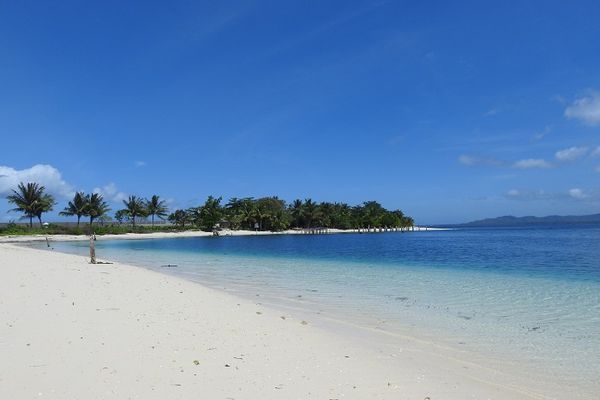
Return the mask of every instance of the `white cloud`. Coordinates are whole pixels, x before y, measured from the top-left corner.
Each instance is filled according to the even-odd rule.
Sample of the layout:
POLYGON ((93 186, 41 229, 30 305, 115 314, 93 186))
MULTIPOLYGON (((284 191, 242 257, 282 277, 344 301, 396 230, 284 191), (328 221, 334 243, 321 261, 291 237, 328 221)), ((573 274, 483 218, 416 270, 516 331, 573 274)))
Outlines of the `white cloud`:
POLYGON ((535 132, 532 139, 535 141, 541 141, 545 137, 551 132, 551 128, 550 126, 546 126, 542 131, 535 132))
POLYGON ((552 165, 546 161, 542 159, 525 159, 517 161, 513 164, 513 168, 523 169, 546 168, 550 168, 552 165))
POLYGON ((465 155, 461 155, 458 159, 459 163, 469 166, 474 165, 477 163, 477 159, 473 157, 465 155))
POLYGON ((481 157, 465 155, 462 155, 458 157, 458 162, 464 165, 469 166, 481 165, 496 166, 500 166, 504 163, 501 161, 493 158, 487 157, 481 157))
POLYGON ((144 161, 135 161, 135 164, 134 164, 136 168, 146 167, 147 165, 148 164, 144 161))
POLYGON ((119 192, 115 184, 112 182, 102 187, 97 187, 93 189, 93 193, 97 193, 102 195, 107 201, 114 202, 120 202, 127 199, 129 197, 123 192, 119 192))
POLYGON ((587 198, 589 197, 582 189, 578 188, 573 188, 568 191, 569 196, 573 198, 578 200, 582 200, 587 198))
POLYGON ((493 108, 483 113, 483 116, 486 117, 490 117, 495 115, 498 114, 499 110, 497 108, 493 108))
POLYGON ((555 155, 556 159, 560 161, 572 161, 577 159, 585 155, 588 151, 588 147, 571 147, 556 152, 555 155))
POLYGON ((589 95, 577 99, 569 106, 565 110, 564 114, 567 118, 579 120, 588 125, 592 125, 592 126, 600 124, 600 92, 594 92, 589 92, 589 95))
POLYGON ((596 147, 591 153, 591 156, 594 157, 599 157, 600 155, 600 146, 596 147))
POLYGON ((543 190, 523 190, 512 189, 505 193, 505 197, 512 200, 527 201, 532 201, 547 200, 551 199, 556 196, 543 190))
POLYGON ((43 185, 50 194, 60 198, 71 198, 74 194, 73 187, 63 179, 59 170, 50 165, 38 164, 28 168, 19 170, 6 166, 0 166, 0 196, 4 197, 12 193, 13 188, 15 190, 20 182, 26 183, 31 182, 35 182, 43 185))
POLYGON ((596 165, 595 171, 598 173, 600 173, 600 165, 598 165, 597 167, 596 165))
POLYGON ((542 190, 522 190, 512 189, 503 194, 506 199, 518 201, 533 201, 537 202, 542 201, 560 201, 571 200, 591 202, 596 202, 600 201, 600 190, 590 189, 586 190, 579 188, 573 188, 569 190, 557 192, 549 192, 542 190))

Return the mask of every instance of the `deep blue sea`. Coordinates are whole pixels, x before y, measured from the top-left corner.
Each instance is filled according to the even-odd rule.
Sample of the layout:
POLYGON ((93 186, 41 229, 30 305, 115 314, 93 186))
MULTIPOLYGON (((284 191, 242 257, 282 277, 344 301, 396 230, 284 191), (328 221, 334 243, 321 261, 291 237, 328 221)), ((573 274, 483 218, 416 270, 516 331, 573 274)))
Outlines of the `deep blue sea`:
MULTIPOLYGON (((268 304, 312 312, 389 332, 425 334, 461 349, 495 357, 500 362, 519 364, 585 387, 600 388, 600 226, 567 226, 473 229, 396 233, 317 235, 288 235, 131 240, 98 240, 97 257, 130 263, 193 280, 268 304), (165 264, 176 264, 174 268, 164 268, 165 264)), ((56 250, 85 255, 87 251, 87 242, 53 243, 56 250)))

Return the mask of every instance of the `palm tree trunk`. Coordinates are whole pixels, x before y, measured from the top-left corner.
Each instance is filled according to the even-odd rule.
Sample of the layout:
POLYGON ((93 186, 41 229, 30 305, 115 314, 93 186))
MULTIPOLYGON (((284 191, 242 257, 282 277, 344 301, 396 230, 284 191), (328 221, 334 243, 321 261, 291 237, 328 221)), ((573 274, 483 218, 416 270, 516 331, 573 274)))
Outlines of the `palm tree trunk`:
POLYGON ((135 227, 135 215, 132 215, 132 226, 135 227))
POLYGON ((152 220, 151 225, 153 229, 154 226, 154 214, 151 215, 152 219, 151 222, 152 220))
POLYGON ((40 226, 41 228, 43 226, 42 223, 41 215, 39 215, 38 218, 40 226))
POLYGON ((76 217, 78 218, 77 221, 77 228, 79 228, 81 216, 79 215, 76 217))
POLYGON ((31 216, 29 217, 30 221, 29 226, 31 229, 33 226, 33 222, 32 224, 33 217, 31 216))

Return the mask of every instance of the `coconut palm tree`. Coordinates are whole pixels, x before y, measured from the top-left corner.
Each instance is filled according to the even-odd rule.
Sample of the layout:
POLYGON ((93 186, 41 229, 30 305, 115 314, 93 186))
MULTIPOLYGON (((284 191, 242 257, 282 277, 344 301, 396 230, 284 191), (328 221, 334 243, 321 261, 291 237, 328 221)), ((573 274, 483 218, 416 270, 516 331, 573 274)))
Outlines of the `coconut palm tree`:
POLYGON ((184 210, 178 209, 172 213, 168 216, 168 220, 173 223, 181 227, 181 228, 185 228, 185 224, 190 221, 190 217, 189 213, 184 210))
POLYGON ((69 201, 67 206, 64 210, 59 213, 59 215, 64 216, 77 216, 77 228, 80 224, 80 220, 82 216, 87 215, 88 201, 88 197, 82 192, 77 192, 74 196, 72 201, 69 201))
POLYGON ((303 208, 303 213, 306 223, 306 228, 312 228, 312 223, 316 221, 321 215, 319 207, 311 198, 305 200, 303 208))
POLYGON ((119 210, 115 212, 115 219, 119 222, 117 223, 122 224, 128 217, 128 215, 127 210, 119 210))
POLYGON ((126 207, 125 211, 127 215, 131 218, 132 224, 135 228, 135 217, 143 217, 147 215, 147 211, 144 202, 142 198, 133 195, 129 196, 128 200, 123 200, 123 202, 126 207))
POLYGON ((40 185, 37 183, 30 183, 24 184, 22 181, 18 186, 17 190, 12 190, 13 194, 7 196, 8 202, 15 205, 16 207, 10 210, 23 213, 23 218, 29 218, 29 223, 30 229, 33 225, 33 218, 37 217, 41 227, 42 225, 42 221, 41 217, 44 212, 48 212, 52 210, 55 203, 53 196, 45 193, 45 187, 40 185))
POLYGON ((86 215, 88 215, 90 219, 89 222, 90 226, 92 226, 94 220, 101 217, 105 216, 110 210, 107 203, 104 200, 102 195, 97 193, 93 193, 93 194, 86 196, 87 204, 86 215))
POLYGON ((146 201, 145 204, 147 215, 151 216, 152 226, 154 226, 154 217, 156 216, 160 218, 161 220, 165 218, 168 214, 168 209, 164 200, 160 200, 159 196, 153 195, 151 199, 146 201))
POLYGON ((292 218, 292 222, 293 226, 297 227, 301 227, 302 225, 302 221, 304 213, 302 200, 296 198, 290 206, 289 211, 292 218))
POLYGON ((223 208, 220 203, 221 203, 222 199, 221 197, 216 198, 210 195, 205 202, 200 211, 201 221, 201 228, 208 231, 214 228, 220 221, 223 215, 223 208))
POLYGON ((257 208, 256 202, 253 198, 249 197, 243 199, 241 204, 239 216, 243 224, 246 229, 253 229, 255 222, 256 224, 255 212, 256 206, 257 208))

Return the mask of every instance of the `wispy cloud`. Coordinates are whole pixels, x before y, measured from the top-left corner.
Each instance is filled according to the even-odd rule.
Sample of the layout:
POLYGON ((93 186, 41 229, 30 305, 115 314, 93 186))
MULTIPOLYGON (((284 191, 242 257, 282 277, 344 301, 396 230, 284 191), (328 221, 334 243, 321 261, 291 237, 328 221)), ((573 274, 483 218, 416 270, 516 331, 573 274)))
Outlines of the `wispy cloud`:
POLYGON ((525 190, 511 189, 505 193, 505 198, 512 200, 527 201, 542 200, 546 200, 555 197, 554 195, 547 192, 543 190, 525 190))
POLYGON ((499 111, 497 108, 493 108, 483 113, 484 118, 485 117, 489 117, 497 115, 499 111))
POLYGON ((468 166, 482 166, 505 167, 510 167, 518 169, 543 169, 550 168, 554 165, 543 159, 536 159, 532 158, 519 160, 512 162, 502 160, 490 157, 484 157, 468 155, 462 155, 458 157, 458 162, 463 165, 468 166))
POLYGON ((458 162, 463 165, 470 166, 482 165, 491 166, 501 166, 505 163, 502 161, 494 158, 488 157, 483 157, 467 155, 459 155, 458 162))
POLYGON ((573 188, 568 191, 569 196, 574 199, 579 200, 583 200, 589 198, 590 196, 581 189, 579 188, 573 188))
POLYGON ((600 124, 600 92, 592 91, 587 95, 577 99, 569 106, 566 108, 564 113, 567 118, 579 120, 588 125, 594 126, 600 124))
POLYGON ((136 168, 140 168, 148 166, 146 165, 148 164, 144 161, 135 161, 134 165, 135 165, 136 168))
POLYGON ((551 132, 551 128, 550 126, 546 126, 542 131, 536 132, 534 133, 533 138, 532 136, 533 141, 541 141, 545 137, 551 132))
POLYGON ((527 190, 509 189, 504 195, 504 197, 511 200, 528 201, 553 200, 563 200, 595 202, 600 200, 600 194, 598 191, 590 190, 585 190, 581 188, 572 188, 568 190, 560 192, 549 192, 542 190, 527 190))
POLYGON ((127 194, 118 190, 116 185, 112 182, 102 187, 97 187, 93 189, 93 193, 97 193, 102 195, 107 201, 114 202, 119 202, 128 198, 127 194))
POLYGON ((390 137, 388 140, 388 144, 392 146, 395 146, 400 144, 405 141, 405 136, 403 135, 395 135, 397 136, 390 137))
POLYGON ((48 192, 58 197, 65 198, 73 197, 74 191, 73 186, 66 182, 63 178, 59 170, 51 165, 38 164, 28 168, 19 170, 6 166, 0 166, 0 196, 4 197, 12 192, 18 185, 21 182, 25 183, 32 182, 38 183, 44 186, 48 192))
POLYGON ((591 156, 594 157, 600 157, 600 146, 598 146, 591 152, 591 156))
POLYGON ((588 147, 578 147, 574 146, 572 147, 560 150, 555 153, 555 158, 559 161, 573 161, 584 156, 588 151, 588 147))
POLYGON ((296 47, 317 39, 322 35, 341 25, 348 23, 367 13, 386 5, 387 1, 379 1, 377 2, 370 2, 365 6, 350 10, 349 12, 335 14, 335 17, 313 28, 312 30, 304 32, 300 32, 298 36, 289 39, 284 43, 274 47, 261 54, 257 54, 258 58, 268 58, 280 53, 288 51, 296 47))
POLYGON ((543 159, 535 159, 529 158, 531 159, 524 159, 516 161, 512 166, 518 169, 545 169, 553 166, 548 162, 543 159))

